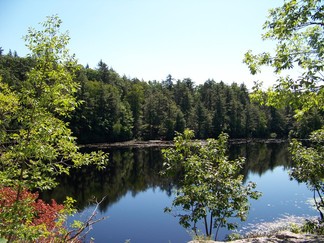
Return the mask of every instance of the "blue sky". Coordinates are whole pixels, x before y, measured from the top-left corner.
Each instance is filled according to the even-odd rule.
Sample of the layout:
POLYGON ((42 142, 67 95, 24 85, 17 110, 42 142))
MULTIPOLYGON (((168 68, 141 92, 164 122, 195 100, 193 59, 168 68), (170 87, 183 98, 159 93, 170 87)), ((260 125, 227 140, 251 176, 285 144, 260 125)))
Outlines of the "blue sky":
POLYGON ((266 86, 273 83, 275 77, 269 69, 256 76, 251 76, 246 65, 242 63, 244 53, 250 49, 257 53, 274 49, 274 43, 262 41, 261 36, 263 32, 262 26, 266 19, 269 8, 281 6, 284 0, 125 0, 32 0, 0 0, 0 45, 7 54, 9 49, 17 51, 19 56, 25 56, 28 52, 21 37, 27 33, 28 27, 42 28, 37 23, 44 21, 46 16, 57 14, 63 20, 62 30, 68 30, 71 38, 69 48, 76 56, 81 64, 95 68, 101 59, 121 75, 125 75, 130 78, 137 78, 145 80, 155 80, 162 81, 169 73, 176 79, 190 78, 197 84, 202 83, 208 79, 213 79, 217 81, 245 83, 248 87, 252 86, 254 80, 263 80, 266 86))

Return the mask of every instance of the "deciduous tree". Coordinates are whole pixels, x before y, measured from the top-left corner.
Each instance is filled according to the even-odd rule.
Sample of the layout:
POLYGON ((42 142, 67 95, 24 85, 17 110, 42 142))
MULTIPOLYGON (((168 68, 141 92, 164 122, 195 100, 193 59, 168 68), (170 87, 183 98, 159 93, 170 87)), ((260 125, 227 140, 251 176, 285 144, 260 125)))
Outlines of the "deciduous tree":
MULTIPOLYGON (((274 68, 275 74, 280 74, 282 70, 298 73, 297 77, 288 76, 279 78, 274 86, 268 89, 266 96, 259 88, 254 90, 253 97, 262 102, 268 105, 277 106, 288 105, 295 110, 295 115, 300 121, 307 112, 318 110, 324 111, 324 89, 323 82, 324 80, 322 72, 324 68, 324 5, 323 1, 317 0, 305 0, 301 1, 291 0, 286 0, 282 6, 271 10, 268 19, 264 25, 265 33, 262 38, 275 40, 277 44, 274 54, 268 53, 263 53, 255 55, 250 51, 246 53, 244 61, 247 63, 252 75, 260 71, 260 67, 265 65, 274 68)), ((323 221, 323 204, 324 183, 323 162, 324 158, 323 149, 324 136, 323 137, 323 129, 314 131, 310 137, 311 143, 310 147, 304 147, 301 143, 296 140, 292 140, 290 149, 294 163, 291 174, 292 177, 299 181, 307 184, 314 193, 315 204, 320 213, 321 221, 323 221), (316 199, 315 195, 320 198, 316 199)))
MULTIPOLYGON (((293 77, 289 75, 285 77, 279 77, 276 84, 268 93, 267 104, 279 106, 291 104, 296 110, 296 116, 302 116, 304 112, 315 106, 323 109, 324 105, 323 78, 322 73, 324 66, 324 23, 323 19, 324 11, 324 6, 322 1, 318 0, 306 0, 300 1, 290 0, 286 0, 282 6, 270 10, 268 20, 264 23, 265 34, 263 34, 263 39, 276 41, 277 45, 274 54, 268 53, 254 54, 249 50, 245 55, 244 61, 248 66, 252 74, 259 72, 262 66, 269 66, 273 68, 275 73, 278 74, 285 70, 295 70, 294 73, 297 77, 293 77)), ((255 95, 261 94, 255 91, 255 95)))
MULTIPOLYGON (((186 228, 191 228, 196 235, 199 232, 198 223, 202 221, 205 229, 205 235, 210 238, 215 228, 215 240, 220 227, 226 227, 229 229, 235 229, 236 225, 227 219, 235 217, 245 221, 249 208, 248 197, 256 199, 261 195, 254 190, 255 184, 251 182, 243 186, 243 176, 239 175, 239 171, 244 162, 243 158, 233 160, 229 160, 226 150, 228 136, 223 133, 219 136, 218 140, 212 139, 208 139, 205 144, 192 140, 194 135, 193 131, 189 130, 185 130, 183 134, 178 134, 174 140, 175 147, 169 149, 163 150, 164 160, 164 173, 174 174, 179 172, 181 176, 180 187, 176 192, 176 196, 172 204, 173 208, 179 207, 181 209, 175 211, 179 219, 179 223, 186 228)), ((166 211, 171 212, 172 208, 166 208, 166 211)))
MULTIPOLYGON (((90 164, 96 164, 100 169, 107 163, 107 157, 102 153, 82 154, 80 153, 67 123, 62 119, 68 117, 79 103, 74 96, 79 86, 73 79, 77 66, 75 59, 69 53, 66 47, 69 40, 67 33, 60 33, 61 20, 56 16, 51 16, 42 24, 43 30, 30 29, 25 37, 26 44, 31 52, 30 58, 35 60, 35 65, 27 74, 27 79, 17 87, 9 87, 0 81, 0 114, 2 118, 0 124, 0 145, 0 188, 10 187, 16 189, 15 201, 12 205, 12 216, 22 210, 26 210, 27 205, 20 203, 23 190, 41 190, 53 188, 57 185, 56 176, 63 173, 68 174, 71 167, 78 167, 90 164)), ((29 239, 27 230, 23 235, 27 238, 21 241, 29 239)), ((11 232, 8 237, 9 241, 15 233, 11 232)), ((0 236, 3 233, 0 228, 0 236)), ((32 229, 29 233, 33 234, 32 229)))

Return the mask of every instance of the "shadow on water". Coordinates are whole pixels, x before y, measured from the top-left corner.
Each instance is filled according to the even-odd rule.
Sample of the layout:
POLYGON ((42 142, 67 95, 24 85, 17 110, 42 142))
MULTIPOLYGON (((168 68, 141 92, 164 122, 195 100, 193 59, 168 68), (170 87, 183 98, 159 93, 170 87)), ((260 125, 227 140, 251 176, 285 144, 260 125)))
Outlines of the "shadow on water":
MULTIPOLYGON (((77 200, 77 209, 82 210, 94 202, 94 199, 100 200, 104 197, 106 197, 104 201, 100 204, 99 212, 106 212, 110 206, 116 203, 129 192, 135 197, 139 193, 151 188, 158 188, 163 191, 170 197, 172 194, 172 188, 177 185, 177 178, 167 178, 161 177, 159 173, 162 168, 162 156, 160 148, 116 148, 106 150, 109 154, 110 158, 109 165, 106 169, 99 171, 94 168, 89 167, 71 171, 70 176, 63 176, 59 178, 60 185, 53 190, 44 192, 40 196, 47 201, 54 197, 58 202, 62 202, 67 196, 71 196, 77 200)), ((246 157, 246 162, 241 172, 246 179, 250 172, 261 175, 269 170, 273 170, 276 166, 290 167, 286 143, 277 143, 273 144, 261 143, 233 145, 229 148, 231 160, 240 156, 246 157)))
POLYGON ((258 174, 260 176, 261 176, 268 171, 273 171, 276 167, 281 166, 286 170, 291 167, 291 163, 289 158, 288 147, 288 143, 284 142, 279 143, 252 143, 235 145, 231 145, 229 150, 230 152, 230 158, 233 159, 241 156, 245 158, 245 163, 243 168, 241 172, 246 180, 248 173, 258 174))
POLYGON ((162 159, 161 150, 157 148, 147 148, 143 149, 133 148, 122 148, 120 149, 114 149, 106 150, 109 154, 109 164, 106 169, 99 171, 92 167, 86 167, 76 170, 72 170, 69 176, 63 176, 59 178, 59 186, 56 187, 55 190, 43 192, 40 196, 47 201, 54 197, 59 202, 63 202, 67 196, 71 196, 77 200, 77 209, 82 210, 90 204, 94 203, 94 199, 100 200, 105 197, 105 199, 100 205, 99 211, 105 212, 109 206, 119 201, 125 195, 130 192, 134 197, 139 193, 148 189, 158 187, 170 196, 174 181, 170 178, 162 178, 159 174, 162 168, 162 159))

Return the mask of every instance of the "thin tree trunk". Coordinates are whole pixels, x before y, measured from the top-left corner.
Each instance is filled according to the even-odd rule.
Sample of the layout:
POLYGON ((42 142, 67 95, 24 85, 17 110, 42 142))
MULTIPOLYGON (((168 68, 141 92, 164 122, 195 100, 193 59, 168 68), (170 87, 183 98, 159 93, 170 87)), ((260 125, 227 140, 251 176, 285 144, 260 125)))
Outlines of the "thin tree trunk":
POLYGON ((19 178, 19 182, 20 182, 18 185, 16 197, 16 202, 17 202, 19 201, 22 189, 21 183, 23 179, 24 165, 23 163, 21 166, 19 178))
POLYGON ((316 197, 316 191, 318 195, 319 195, 321 203, 323 203, 323 198, 321 196, 319 191, 317 187, 315 187, 314 194, 315 195, 313 195, 316 207, 320 214, 321 223, 324 219, 324 216, 322 211, 321 210, 320 203, 317 202, 316 197))
POLYGON ((221 225, 221 223, 219 223, 216 229, 215 236, 215 242, 217 240, 218 234, 219 229, 221 225))
POLYGON ((209 234, 211 237, 212 233, 213 219, 213 216, 212 211, 210 217, 210 223, 209 234))
POLYGON ((208 226, 207 218, 208 217, 204 216, 204 222, 205 228, 206 236, 209 237, 208 226))

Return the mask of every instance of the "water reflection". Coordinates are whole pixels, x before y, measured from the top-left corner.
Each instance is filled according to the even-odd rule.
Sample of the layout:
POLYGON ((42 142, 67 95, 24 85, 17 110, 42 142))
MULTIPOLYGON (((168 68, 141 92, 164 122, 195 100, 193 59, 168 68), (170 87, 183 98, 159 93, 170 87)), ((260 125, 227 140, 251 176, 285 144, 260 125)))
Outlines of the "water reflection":
POLYGON ((81 210, 88 206, 92 199, 97 199, 106 198, 100 206, 100 212, 106 211, 109 206, 119 201, 119 199, 130 191, 134 197, 138 193, 144 191, 149 188, 153 188, 158 187, 169 195, 171 195, 172 179, 162 178, 159 174, 162 168, 162 159, 161 150, 155 148, 139 149, 135 148, 131 149, 123 149, 108 150, 110 157, 109 165, 104 171, 99 171, 94 168, 89 167, 71 171, 70 176, 63 176, 59 178, 60 184, 55 190, 42 193, 41 197, 47 200, 54 198, 59 202, 63 202, 66 196, 71 196, 77 200, 77 208, 81 210))
MULTIPOLYGON (((105 151, 110 153, 110 162, 108 167, 102 171, 98 171, 93 168, 84 168, 72 171, 70 176, 63 176, 59 178, 60 184, 55 190, 42 193, 42 197, 46 200, 54 198, 59 202, 63 202, 66 196, 71 196, 77 200, 77 209, 82 210, 90 204, 92 199, 99 199, 106 197, 99 209, 102 212, 106 212, 109 207, 120 200, 123 196, 130 192, 134 196, 141 192, 151 188, 159 188, 171 197, 172 189, 177 183, 176 178, 162 178, 159 174, 162 168, 162 157, 160 148, 147 148, 143 149, 137 148, 122 148, 120 149, 110 149, 105 151)), ((264 143, 254 143, 250 144, 231 145, 229 149, 231 158, 242 156, 246 158, 246 163, 242 170, 242 173, 246 179, 250 172, 259 174, 260 176, 269 170, 273 170, 276 166, 283 166, 288 169, 290 165, 288 157, 287 143, 268 144, 264 143)))
POLYGON ((269 170, 273 171, 276 167, 281 166, 285 169, 291 168, 291 163, 289 158, 288 149, 288 144, 283 142, 279 143, 252 143, 236 145, 231 145, 229 150, 231 158, 235 158, 241 156, 246 158, 246 162, 243 169, 241 173, 243 174, 245 179, 249 173, 257 174, 260 176, 267 172, 269 170))
MULTIPOLYGON (((124 148, 122 149, 110 149, 106 151, 110 153, 110 163, 108 168, 99 172, 92 168, 85 168, 71 172, 71 176, 60 177, 60 187, 41 195, 46 199, 54 198, 62 203, 66 196, 73 196, 78 202, 77 207, 82 211, 80 215, 92 210, 91 199, 95 198, 99 200, 106 196, 105 200, 100 206, 100 212, 98 217, 105 216, 110 218, 97 224, 93 229, 90 236, 95 238, 95 242, 124 242, 130 238, 131 242, 150 243, 154 237, 154 243, 179 242, 188 242, 192 237, 178 223, 178 219, 162 212, 164 208, 171 205, 173 197, 171 189, 178 185, 176 178, 163 178, 158 174, 162 167, 162 157, 160 148, 124 148)), ((263 196, 258 200, 251 201, 251 207, 247 222, 239 223, 239 232, 244 233, 250 224, 257 225, 265 221, 273 221, 287 214, 301 216, 318 214, 312 209, 308 208, 306 201, 312 196, 306 186, 290 180, 287 171, 290 166, 286 143, 275 144, 259 143, 232 145, 229 148, 231 160, 241 155, 246 157, 246 163, 242 170, 245 180, 250 180, 257 183, 257 190, 262 192, 263 196)), ((224 229, 219 233, 219 239, 224 239, 227 234, 232 233, 224 229)))

